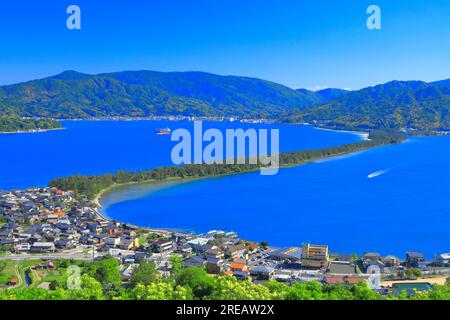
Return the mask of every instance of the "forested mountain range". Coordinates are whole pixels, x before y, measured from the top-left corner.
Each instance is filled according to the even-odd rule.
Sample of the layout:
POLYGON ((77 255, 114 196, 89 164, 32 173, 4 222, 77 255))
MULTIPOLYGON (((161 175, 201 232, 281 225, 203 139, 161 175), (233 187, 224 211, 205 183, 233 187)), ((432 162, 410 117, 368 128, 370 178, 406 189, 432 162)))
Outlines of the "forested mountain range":
POLYGON ((284 119, 289 122, 315 122, 326 127, 352 129, 397 128, 414 129, 422 131, 437 130, 450 130, 450 80, 445 80, 432 83, 428 83, 420 81, 392 81, 388 83, 341 94, 335 98, 325 103, 312 106, 302 110, 298 109, 287 114, 284 119))
POLYGON ((84 74, 73 71, 66 71, 59 75, 39 80, 0 87, 0 114, 15 114, 28 117, 83 118, 106 116, 144 116, 159 115, 222 116, 273 117, 293 108, 302 108, 319 102, 315 96, 296 91, 276 83, 252 78, 229 76, 222 76, 200 72, 172 72, 166 73, 149 71, 123 72, 93 75, 84 74))
POLYGON ((272 118, 287 122, 314 122, 327 127, 352 129, 407 128, 421 130, 450 130, 450 79, 429 83, 421 81, 395 81, 355 91, 348 91, 340 89, 327 89, 314 92, 306 89, 295 90, 273 82, 248 77, 224 76, 201 72, 176 72, 130 71, 92 75, 71 71, 66 71, 58 75, 43 79, 0 87, 0 115, 13 115, 21 117, 44 117, 60 119, 114 116, 133 117, 181 115, 190 116, 227 116, 272 118))

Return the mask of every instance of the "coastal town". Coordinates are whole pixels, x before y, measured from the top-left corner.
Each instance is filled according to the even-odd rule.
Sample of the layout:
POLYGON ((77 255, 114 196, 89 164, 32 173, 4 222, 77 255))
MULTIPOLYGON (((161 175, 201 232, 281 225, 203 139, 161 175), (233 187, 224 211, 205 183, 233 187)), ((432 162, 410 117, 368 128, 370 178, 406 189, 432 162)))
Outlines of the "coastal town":
MULTIPOLYGON (((63 191, 54 187, 7 191, 0 191, 0 261, 17 261, 38 260, 50 264, 56 259, 93 260, 111 257, 118 259, 124 283, 130 279, 135 268, 143 261, 153 261, 162 277, 169 276, 172 268, 171 258, 175 255, 183 259, 183 266, 204 268, 210 275, 227 275, 238 279, 261 283, 272 280, 288 284, 314 281, 323 284, 353 285, 363 281, 369 283, 374 290, 383 295, 405 291, 412 296, 416 291, 429 290, 433 284, 443 282, 450 273, 450 253, 441 253, 428 261, 421 252, 407 252, 404 257, 383 256, 375 252, 367 252, 360 255, 349 253, 335 253, 325 244, 320 245, 307 243, 287 248, 275 248, 265 242, 259 243, 241 239, 237 233, 216 230, 201 234, 164 230, 145 229, 131 224, 108 219, 102 215, 96 202, 78 196, 72 191, 63 191)), ((0 271, 0 289, 12 288, 18 284, 20 275, 4 279, 0 271)), ((34 268, 40 268, 44 265, 40 263, 34 268)), ((50 288, 44 282, 43 288, 50 288)))

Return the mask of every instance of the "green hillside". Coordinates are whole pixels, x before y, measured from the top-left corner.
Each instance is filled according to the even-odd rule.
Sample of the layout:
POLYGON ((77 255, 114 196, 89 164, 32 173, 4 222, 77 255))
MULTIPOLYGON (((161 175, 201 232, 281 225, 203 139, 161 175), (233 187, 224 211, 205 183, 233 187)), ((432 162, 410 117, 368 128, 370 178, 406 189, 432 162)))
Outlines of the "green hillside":
POLYGON ((235 116, 272 117, 294 108, 302 108, 317 102, 314 97, 272 82, 252 78, 229 76, 222 76, 199 72, 177 72, 167 73, 147 71, 123 72, 95 75, 89 75, 68 71, 54 77, 17 84, 0 87, 0 114, 14 113, 20 116, 33 117, 76 118, 84 118, 104 116, 131 116, 173 115, 214 116, 235 116))
POLYGON ((57 129, 62 128, 60 124, 56 121, 47 119, 23 119, 18 117, 12 116, 0 116, 0 132, 18 132, 38 130, 42 130, 57 129))
POLYGON ((327 103, 310 107, 305 110, 299 110, 289 113, 284 119, 289 122, 296 122, 300 121, 315 122, 321 125, 334 128, 360 129, 389 128, 404 128, 428 131, 433 130, 450 130, 449 110, 450 106, 450 85, 443 80, 440 85, 427 83, 419 81, 393 81, 385 84, 346 93, 327 103))
POLYGON ((294 90, 279 84, 254 78, 216 75, 202 72, 175 72, 131 71, 93 75, 84 74, 73 71, 67 71, 53 77, 0 87, 0 115, 13 115, 24 117, 56 118, 56 119, 118 116, 129 117, 183 115, 188 116, 229 116, 271 118, 280 119, 286 122, 311 122, 325 127, 349 129, 404 129, 421 131, 440 130, 450 130, 450 80, 445 80, 429 83, 418 81, 394 81, 356 91, 348 91, 340 89, 326 89, 315 92, 304 89, 294 90))

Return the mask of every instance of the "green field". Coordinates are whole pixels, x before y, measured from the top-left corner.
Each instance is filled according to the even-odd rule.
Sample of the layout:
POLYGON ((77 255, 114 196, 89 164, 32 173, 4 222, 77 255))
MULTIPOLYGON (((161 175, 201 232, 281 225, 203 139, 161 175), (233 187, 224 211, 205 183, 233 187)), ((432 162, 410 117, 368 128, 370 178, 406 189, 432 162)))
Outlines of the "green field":
POLYGON ((16 288, 18 289, 26 287, 25 274, 27 271, 31 282, 30 287, 37 287, 44 283, 49 283, 56 281, 61 283, 65 281, 66 277, 66 271, 67 269, 65 265, 60 265, 58 261, 53 261, 55 267, 52 269, 42 268, 44 269, 37 269, 31 268, 37 264, 45 264, 49 261, 37 260, 16 261, 8 260, 6 261, 0 261, 0 289, 5 289, 9 287, 9 283, 13 278, 18 279, 16 288))

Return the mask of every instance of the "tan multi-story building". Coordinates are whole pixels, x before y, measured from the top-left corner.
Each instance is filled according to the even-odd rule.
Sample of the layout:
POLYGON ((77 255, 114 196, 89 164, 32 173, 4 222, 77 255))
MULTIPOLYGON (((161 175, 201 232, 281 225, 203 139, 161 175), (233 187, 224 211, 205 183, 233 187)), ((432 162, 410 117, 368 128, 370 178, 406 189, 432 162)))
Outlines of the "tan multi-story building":
POLYGON ((324 245, 303 244, 302 249, 302 253, 301 258, 302 266, 310 268, 328 268, 329 263, 330 261, 329 257, 328 246, 324 245))

